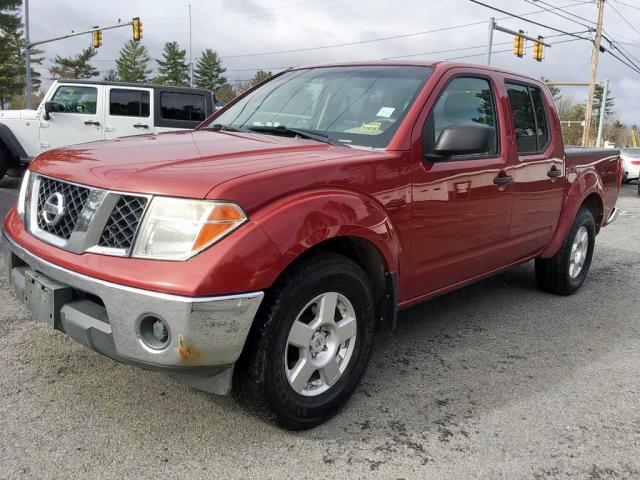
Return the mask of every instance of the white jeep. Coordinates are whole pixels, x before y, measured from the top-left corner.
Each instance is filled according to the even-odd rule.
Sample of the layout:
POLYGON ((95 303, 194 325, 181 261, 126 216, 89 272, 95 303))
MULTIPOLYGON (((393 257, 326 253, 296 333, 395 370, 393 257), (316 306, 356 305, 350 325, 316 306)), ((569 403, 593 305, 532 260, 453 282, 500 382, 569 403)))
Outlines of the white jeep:
POLYGON ((31 160, 41 152, 58 147, 145 133, 156 133, 181 129, 192 129, 213 112, 213 96, 208 90, 114 82, 78 80, 55 81, 48 90, 41 103, 35 110, 10 110, 0 111, 0 180, 6 174, 17 176, 31 160))

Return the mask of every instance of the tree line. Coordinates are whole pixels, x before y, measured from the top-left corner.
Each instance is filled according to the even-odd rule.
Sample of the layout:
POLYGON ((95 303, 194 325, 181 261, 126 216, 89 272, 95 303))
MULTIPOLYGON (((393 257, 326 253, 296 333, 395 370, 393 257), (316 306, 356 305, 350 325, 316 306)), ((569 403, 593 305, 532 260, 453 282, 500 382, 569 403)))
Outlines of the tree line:
MULTIPOLYGON (((129 39, 122 47, 115 62, 115 68, 110 70, 103 76, 103 80, 142 83, 150 83, 169 86, 190 86, 190 66, 186 59, 186 51, 175 41, 165 43, 160 57, 153 60, 147 46, 129 39), (151 68, 154 61, 157 68, 151 68)), ((25 44, 21 14, 22 0, 0 0, 0 109, 11 108, 23 108, 25 103, 24 89, 25 81, 25 44)), ((218 101, 227 102, 247 89, 271 76, 271 72, 258 70, 250 81, 229 82, 225 74, 226 70, 215 50, 207 47, 198 57, 193 67, 193 83, 195 87, 206 89, 214 92, 218 101)), ((57 55, 52 61, 53 65, 47 69, 51 79, 91 79, 100 76, 100 71, 91 63, 98 52, 93 47, 88 47, 75 54, 67 56, 57 55)), ((38 103, 43 93, 38 91, 42 81, 40 72, 32 68, 32 89, 34 93, 34 103, 38 103)), ((44 59, 42 50, 31 49, 31 64, 37 66, 42 66, 44 59)))

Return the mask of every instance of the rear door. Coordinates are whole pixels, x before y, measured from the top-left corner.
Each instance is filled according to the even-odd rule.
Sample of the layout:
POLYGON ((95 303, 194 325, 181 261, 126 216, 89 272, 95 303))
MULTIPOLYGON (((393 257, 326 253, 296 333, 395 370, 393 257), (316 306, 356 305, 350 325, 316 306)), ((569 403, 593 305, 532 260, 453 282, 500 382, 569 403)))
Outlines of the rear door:
POLYGON ((104 132, 103 117, 104 113, 103 104, 103 87, 99 85, 88 85, 64 84, 58 86, 51 99, 53 109, 48 120, 42 118, 40 122, 41 133, 40 138, 40 145, 42 151, 52 148, 89 142, 103 139, 104 132))
POLYGON ((153 90, 148 88, 127 87, 115 86, 106 86, 106 96, 105 139, 111 139, 126 136, 153 132, 153 119, 152 115, 153 107, 153 90))
POLYGON ((154 132, 159 133, 165 131, 169 131, 183 129, 193 129, 207 117, 207 113, 211 108, 211 100, 205 93, 174 90, 159 90, 156 91, 156 102, 155 123, 154 132))
POLYGON ((555 116, 550 98, 539 86, 508 79, 505 82, 510 105, 517 152, 517 159, 514 177, 514 201, 510 235, 513 243, 516 256, 522 258, 536 254, 549 243, 556 228, 562 207, 565 177, 562 142, 553 141, 560 137, 561 132, 555 116))
POLYGON ((422 114, 413 135, 412 155, 414 159, 412 194, 411 297, 416 298, 461 283, 505 265, 506 261, 513 189, 510 183, 513 167, 507 147, 508 130, 505 129, 503 91, 490 76, 468 72, 464 69, 451 69, 440 81, 434 90, 437 94, 435 100, 427 102, 428 115, 422 114), (443 129, 449 125, 478 123, 490 126, 494 129, 494 139, 490 150, 482 154, 451 157, 435 161, 429 154, 443 129))

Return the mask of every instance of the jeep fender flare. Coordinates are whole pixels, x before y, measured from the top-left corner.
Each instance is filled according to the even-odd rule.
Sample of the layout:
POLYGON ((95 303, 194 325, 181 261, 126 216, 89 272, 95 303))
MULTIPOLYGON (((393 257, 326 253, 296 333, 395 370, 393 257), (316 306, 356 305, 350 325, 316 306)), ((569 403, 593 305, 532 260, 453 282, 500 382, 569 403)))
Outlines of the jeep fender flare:
POLYGON ((0 123, 0 143, 4 144, 9 152, 11 156, 17 159, 27 159, 28 157, 24 149, 13 133, 7 125, 0 123))

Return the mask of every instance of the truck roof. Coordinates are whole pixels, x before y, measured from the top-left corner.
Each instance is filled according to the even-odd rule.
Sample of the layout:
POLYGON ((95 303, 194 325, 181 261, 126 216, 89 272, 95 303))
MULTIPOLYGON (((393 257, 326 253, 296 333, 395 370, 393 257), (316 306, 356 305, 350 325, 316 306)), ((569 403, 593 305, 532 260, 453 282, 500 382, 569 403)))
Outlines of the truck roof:
POLYGON ((80 79, 60 79, 56 82, 63 84, 79 84, 100 85, 147 88, 168 90, 175 91, 182 91, 186 93, 192 93, 194 92, 211 94, 211 91, 205 89, 185 87, 165 86, 146 83, 126 82, 80 79))
POLYGON ((529 79, 538 83, 542 83, 533 77, 517 72, 485 65, 443 60, 406 60, 386 59, 384 60, 361 61, 321 64, 296 67, 292 67, 292 70, 311 68, 346 67, 351 66, 414 66, 433 67, 442 66, 450 68, 456 67, 463 68, 477 69, 507 74, 529 79))

